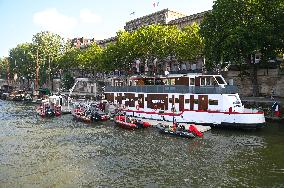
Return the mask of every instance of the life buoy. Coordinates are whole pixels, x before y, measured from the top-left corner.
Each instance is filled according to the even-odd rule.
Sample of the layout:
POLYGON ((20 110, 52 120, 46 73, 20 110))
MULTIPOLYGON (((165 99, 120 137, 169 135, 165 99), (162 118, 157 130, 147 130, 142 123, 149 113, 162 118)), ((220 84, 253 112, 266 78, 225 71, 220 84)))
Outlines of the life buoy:
POLYGON ((136 110, 139 110, 140 106, 138 105, 136 105, 136 110))
POLYGON ((154 109, 156 112, 157 108, 157 105, 154 105, 154 109))

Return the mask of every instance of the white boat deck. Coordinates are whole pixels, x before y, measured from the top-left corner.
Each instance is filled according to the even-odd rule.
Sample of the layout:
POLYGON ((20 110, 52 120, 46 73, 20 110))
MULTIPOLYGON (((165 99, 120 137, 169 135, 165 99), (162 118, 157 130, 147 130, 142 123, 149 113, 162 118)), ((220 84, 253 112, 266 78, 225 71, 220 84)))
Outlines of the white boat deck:
MULTIPOLYGON (((174 124, 171 122, 165 121, 151 120, 153 119, 138 118, 136 117, 134 118, 142 121, 146 121, 148 122, 153 126, 155 126, 161 123, 166 125, 170 125, 174 124)), ((194 124, 194 125, 199 131, 203 133, 204 132, 208 131, 212 128, 209 126, 198 125, 194 124)), ((191 124, 185 123, 179 123, 180 125, 184 125, 187 130, 188 128, 191 124)))

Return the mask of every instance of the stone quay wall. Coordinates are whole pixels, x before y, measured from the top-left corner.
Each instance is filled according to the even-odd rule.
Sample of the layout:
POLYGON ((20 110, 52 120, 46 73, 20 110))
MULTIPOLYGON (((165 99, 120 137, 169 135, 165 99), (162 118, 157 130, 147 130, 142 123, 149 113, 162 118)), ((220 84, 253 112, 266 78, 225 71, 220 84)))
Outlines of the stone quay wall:
MULTIPOLYGON (((257 76, 259 85, 259 89, 261 96, 271 97, 272 91, 274 91, 272 96, 277 97, 284 98, 284 70, 278 69, 259 69, 258 72, 257 76)), ((252 93, 253 89, 251 79, 249 76, 245 76, 242 78, 238 75, 240 75, 240 71, 225 71, 227 72, 222 72, 222 74, 227 82, 232 82, 232 79, 234 85, 238 86, 240 96, 243 97, 247 97, 252 96, 252 93)))

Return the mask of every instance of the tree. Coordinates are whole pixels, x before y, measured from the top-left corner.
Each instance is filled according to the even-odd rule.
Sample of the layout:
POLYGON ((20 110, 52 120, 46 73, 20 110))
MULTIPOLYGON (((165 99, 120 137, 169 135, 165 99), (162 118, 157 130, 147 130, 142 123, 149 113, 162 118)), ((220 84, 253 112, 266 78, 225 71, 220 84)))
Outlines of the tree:
POLYGON ((97 43, 92 43, 91 45, 86 48, 81 50, 77 57, 77 61, 79 62, 79 66, 81 69, 94 70, 98 67, 99 67, 99 62, 101 59, 101 55, 102 51, 101 47, 96 44, 97 43))
POLYGON ((255 54, 260 53, 262 57, 260 64, 266 61, 270 58, 274 58, 278 50, 279 51, 283 51, 283 37, 284 27, 283 29, 284 17, 283 13, 284 11, 283 0, 266 1, 268 0, 215 0, 212 11, 207 15, 201 25, 201 33, 204 38, 204 43, 205 47, 204 51, 207 63, 206 62, 207 69, 218 69, 225 65, 225 62, 230 62, 235 64, 242 65, 245 63, 251 67, 251 77, 253 88, 253 95, 258 97, 259 93, 257 75, 257 69, 259 65, 254 60, 255 54))
POLYGON ((111 43, 103 50, 102 57, 102 62, 100 68, 100 70, 109 71, 116 70, 114 69, 119 69, 123 68, 123 66, 120 60, 120 56, 122 55, 124 55, 119 53, 119 47, 115 44, 111 43))
POLYGON ((79 61, 78 59, 79 55, 81 52, 82 51, 78 48, 73 47, 73 48, 68 49, 68 51, 67 51, 63 54, 57 59, 58 67, 60 69, 64 71, 66 71, 72 69, 79 69, 79 65, 80 66, 78 62, 79 61))
POLYGON ((175 26, 151 25, 142 27, 135 31, 131 33, 125 31, 121 31, 117 33, 117 39, 116 43, 108 45, 103 51, 102 58, 104 63, 100 66, 106 70, 122 69, 127 70, 131 70, 132 63, 136 60, 140 60, 144 66, 149 66, 149 64, 153 64, 157 60, 162 62, 169 58, 170 56, 171 60, 185 61, 189 61, 195 59, 200 56, 203 50, 203 45, 202 40, 199 34, 199 27, 195 24, 182 29, 184 30, 180 30, 175 26))
POLYGON ((13 75, 17 74, 17 77, 20 78, 27 78, 29 82, 30 77, 31 78, 35 78, 35 60, 33 56, 33 45, 30 43, 22 43, 24 44, 19 44, 14 48, 10 49, 9 53, 9 57, 10 71, 11 75, 13 75))
POLYGON ((62 82, 62 86, 64 90, 67 90, 71 89, 74 84, 75 80, 74 79, 70 73, 71 72, 66 72, 63 76, 62 82))
POLYGON ((194 60, 202 55, 204 48, 204 46, 202 38, 199 32, 200 32, 200 30, 199 26, 195 23, 191 24, 193 25, 189 25, 182 29, 182 32, 176 37, 178 37, 176 47, 177 45, 177 59, 186 61, 193 60, 194 60))
POLYGON ((171 42, 174 36, 168 33, 174 29, 174 27, 169 26, 155 25, 151 25, 143 27, 142 27, 137 30, 133 33, 134 47, 135 52, 136 56, 141 62, 147 64, 144 66, 148 66, 149 64, 154 62, 155 59, 160 60, 164 59, 169 56, 175 50, 169 50, 174 48, 175 47, 169 44, 174 44, 171 42))
POLYGON ((8 63, 8 58, 6 57, 2 58, 0 58, 0 79, 7 79, 7 73, 8 75, 7 71, 7 68, 9 64, 8 63))
POLYGON ((56 62, 62 54, 63 53, 64 39, 57 34, 56 34, 46 31, 35 34, 33 37, 33 44, 35 47, 35 51, 37 51, 33 53, 38 53, 38 58, 40 69, 40 83, 42 84, 48 82, 49 85, 54 73, 55 74, 58 70, 60 65, 56 62))

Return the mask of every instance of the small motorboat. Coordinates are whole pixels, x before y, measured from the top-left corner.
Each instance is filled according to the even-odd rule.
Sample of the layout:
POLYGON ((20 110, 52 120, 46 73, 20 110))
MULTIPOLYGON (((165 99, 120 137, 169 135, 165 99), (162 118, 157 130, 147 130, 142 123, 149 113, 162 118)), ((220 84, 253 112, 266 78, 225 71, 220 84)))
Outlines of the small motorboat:
POLYGON ((190 125, 187 131, 183 125, 177 125, 175 124, 172 126, 160 124, 159 123, 156 127, 159 129, 160 133, 168 134, 170 135, 182 137, 189 138, 195 138, 197 136, 201 137, 204 135, 199 131, 198 131, 196 127, 194 125, 190 125))
POLYGON ((99 109, 94 106, 90 105, 79 105, 78 107, 74 108, 71 112, 75 120, 86 122, 107 121, 106 120, 110 119, 109 118, 109 116, 105 113, 99 109))
POLYGON ((84 122, 89 123, 91 122, 91 116, 86 116, 85 111, 86 110, 81 109, 77 109, 77 108, 73 110, 72 109, 71 113, 73 117, 75 120, 84 122))
POLYGON ((59 105, 53 104, 49 104, 48 100, 43 100, 41 105, 36 108, 36 110, 37 114, 44 118, 45 117, 49 117, 60 116, 61 114, 61 106, 59 105))
POLYGON ((136 118, 129 117, 118 115, 119 116, 115 116, 114 120, 115 124, 123 128, 130 129, 135 129, 149 127, 152 125, 150 123, 135 119, 136 118))

